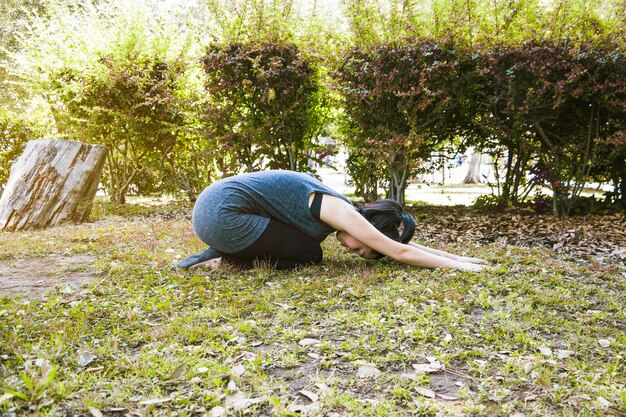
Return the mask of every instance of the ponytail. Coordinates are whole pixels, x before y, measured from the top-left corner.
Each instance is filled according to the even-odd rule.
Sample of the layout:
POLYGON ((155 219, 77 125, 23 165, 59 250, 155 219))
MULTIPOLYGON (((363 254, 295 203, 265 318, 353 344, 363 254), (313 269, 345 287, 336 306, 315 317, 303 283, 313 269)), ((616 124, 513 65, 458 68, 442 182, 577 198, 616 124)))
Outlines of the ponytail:
POLYGON ((399 241, 406 244, 406 243, 410 242, 413 237, 415 232, 416 222, 415 218, 411 215, 405 212, 402 216, 403 229, 399 239, 399 241))

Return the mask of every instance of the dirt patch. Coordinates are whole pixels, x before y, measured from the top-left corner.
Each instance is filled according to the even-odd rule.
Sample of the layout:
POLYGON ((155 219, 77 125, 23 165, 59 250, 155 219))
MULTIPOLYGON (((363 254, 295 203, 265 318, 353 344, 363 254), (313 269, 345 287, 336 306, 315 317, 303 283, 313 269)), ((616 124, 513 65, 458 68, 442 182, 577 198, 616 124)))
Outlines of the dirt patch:
POLYGON ((51 288, 60 287, 64 291, 70 293, 79 289, 86 283, 95 279, 98 275, 93 267, 95 257, 87 254, 80 254, 70 256, 56 255, 28 258, 23 258, 0 261, 0 297, 8 296, 13 297, 19 296, 30 299, 41 299, 51 288))
POLYGON ((457 392, 460 387, 466 386, 466 382, 465 379, 459 376, 445 372, 430 374, 430 388, 441 398, 448 400, 458 399, 457 392))

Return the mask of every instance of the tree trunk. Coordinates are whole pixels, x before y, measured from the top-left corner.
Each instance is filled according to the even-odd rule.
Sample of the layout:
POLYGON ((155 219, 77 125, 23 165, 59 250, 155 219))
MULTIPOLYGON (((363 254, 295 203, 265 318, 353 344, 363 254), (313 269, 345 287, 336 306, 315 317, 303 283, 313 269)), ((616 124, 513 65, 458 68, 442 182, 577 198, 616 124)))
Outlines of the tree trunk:
POLYGON ((13 167, 5 190, 0 199, 0 229, 11 231, 48 227, 64 222, 83 222, 89 215, 108 150, 103 146, 63 140, 33 140, 28 142, 24 151, 13 167))
POLYGON ((388 194, 387 198, 394 200, 401 204, 403 207, 405 204, 405 192, 407 183, 408 171, 402 154, 397 152, 393 155, 390 167, 390 176, 388 194))
POLYGON ((471 156, 469 164, 469 168, 467 173, 463 181, 464 184, 478 184, 482 183, 482 179, 480 174, 480 170, 482 162, 483 156, 480 152, 474 152, 471 156))

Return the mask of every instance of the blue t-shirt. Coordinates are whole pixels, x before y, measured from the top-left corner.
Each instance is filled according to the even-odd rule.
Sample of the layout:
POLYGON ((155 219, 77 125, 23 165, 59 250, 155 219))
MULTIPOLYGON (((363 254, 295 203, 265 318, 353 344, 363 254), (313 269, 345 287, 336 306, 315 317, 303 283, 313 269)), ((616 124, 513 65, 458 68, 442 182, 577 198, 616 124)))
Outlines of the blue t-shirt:
POLYGON ((312 193, 328 194, 342 199, 351 204, 347 198, 324 184, 311 174, 280 170, 271 170, 238 175, 215 182, 204 190, 197 199, 193 212, 193 225, 197 235, 206 244, 222 252, 233 253, 245 249, 260 237, 271 218, 296 228, 319 242, 323 241, 334 229, 312 215, 308 205, 309 197, 312 193))

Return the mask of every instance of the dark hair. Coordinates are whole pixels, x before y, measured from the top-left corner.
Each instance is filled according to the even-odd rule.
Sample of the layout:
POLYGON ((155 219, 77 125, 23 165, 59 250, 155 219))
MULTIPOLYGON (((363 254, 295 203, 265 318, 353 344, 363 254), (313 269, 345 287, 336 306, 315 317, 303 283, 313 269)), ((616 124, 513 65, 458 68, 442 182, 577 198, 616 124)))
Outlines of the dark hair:
MULTIPOLYGON (((415 218, 404 211, 401 205, 395 200, 384 199, 368 203, 362 206, 356 206, 357 211, 377 229, 386 236, 396 241, 407 244, 412 238, 415 231, 415 218), (402 230, 400 233, 400 226, 402 226, 402 230)), ((379 259, 385 255, 380 254, 379 259)))

